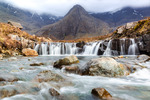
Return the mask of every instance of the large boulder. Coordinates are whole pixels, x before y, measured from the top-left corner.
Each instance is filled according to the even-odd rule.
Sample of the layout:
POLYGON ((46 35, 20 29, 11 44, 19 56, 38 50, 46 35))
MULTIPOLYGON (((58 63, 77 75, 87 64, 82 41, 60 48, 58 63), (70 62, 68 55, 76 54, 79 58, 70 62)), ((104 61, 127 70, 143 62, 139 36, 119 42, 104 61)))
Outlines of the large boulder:
POLYGON ((22 50, 23 55, 26 56, 38 56, 37 50, 36 52, 35 50, 28 48, 26 48, 22 50))
POLYGON ((111 95, 106 89, 102 88, 96 88, 92 89, 92 93, 91 91, 92 94, 100 99, 105 100, 112 100, 112 96, 111 95))
POLYGON ((81 70, 81 73, 84 75, 99 76, 113 77, 117 77, 122 76, 129 74, 129 73, 126 68, 125 65, 121 64, 122 63, 119 63, 112 58, 108 57, 101 57, 103 58, 98 58, 90 60, 81 70))
POLYGON ((57 60, 59 61, 54 62, 54 67, 56 68, 60 68, 61 70, 63 64, 64 65, 69 65, 77 63, 79 63, 79 61, 77 57, 73 55, 71 56, 69 56, 62 59, 57 60))

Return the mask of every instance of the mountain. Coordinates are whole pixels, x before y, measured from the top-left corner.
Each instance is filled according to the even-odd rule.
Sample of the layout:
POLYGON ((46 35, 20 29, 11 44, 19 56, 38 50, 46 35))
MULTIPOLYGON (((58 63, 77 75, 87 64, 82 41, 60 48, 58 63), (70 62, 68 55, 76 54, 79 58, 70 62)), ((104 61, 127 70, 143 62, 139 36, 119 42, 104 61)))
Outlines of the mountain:
POLYGON ((53 24, 45 26, 46 27, 41 28, 37 35, 48 37, 55 39, 62 39, 60 40, 67 39, 73 39, 77 38, 86 37, 97 36, 106 34, 110 32, 110 29, 108 25, 104 22, 100 20, 93 17, 86 12, 84 8, 79 5, 75 5, 66 15, 63 19, 53 24))
POLYGON ((0 2, 0 22, 5 22, 6 24, 8 20, 9 20, 15 21, 21 23, 23 26, 25 31, 31 34, 35 34, 40 28, 46 25, 51 24, 57 22, 60 18, 61 17, 57 17, 53 15, 48 14, 44 14, 40 15, 36 13, 34 13, 24 10, 17 8, 5 3, 0 2))
POLYGON ((128 7, 121 9, 115 12, 111 12, 99 13, 91 13, 92 16, 99 19, 104 21, 110 25, 112 27, 116 27, 122 25, 126 23, 140 20, 144 18, 145 17, 146 17, 150 16, 150 7, 145 7, 137 8, 128 7))

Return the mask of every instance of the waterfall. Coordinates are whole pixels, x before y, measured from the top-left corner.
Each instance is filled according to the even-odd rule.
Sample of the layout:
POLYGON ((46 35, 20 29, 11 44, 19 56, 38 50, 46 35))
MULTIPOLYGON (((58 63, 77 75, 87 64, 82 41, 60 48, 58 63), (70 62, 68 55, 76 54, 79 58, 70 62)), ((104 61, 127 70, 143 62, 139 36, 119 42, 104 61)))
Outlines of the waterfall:
POLYGON ((128 51, 128 55, 134 55, 139 54, 139 52, 138 48, 137 43, 136 44, 134 39, 130 39, 131 43, 131 45, 129 47, 128 51))
POLYGON ((88 43, 82 48, 82 53, 81 50, 80 52, 81 48, 77 47, 76 44, 77 43, 60 43, 56 42, 50 43, 41 43, 41 45, 38 44, 36 45, 34 50, 36 50, 39 54, 44 55, 50 55, 54 56, 58 55, 56 56, 63 55, 86 55, 84 56, 89 55, 97 55, 98 53, 98 51, 101 43, 102 43, 101 41, 99 42, 94 42, 88 43))
POLYGON ((47 47, 48 43, 44 43, 46 44, 41 44, 42 51, 42 55, 47 55, 48 54, 47 49, 47 47))
POLYGON ((39 46, 41 45, 37 44, 34 49, 35 50, 38 52, 39 46))
POLYGON ((97 45, 96 47, 95 45, 94 53, 93 51, 94 55, 96 55, 98 54, 99 47, 100 49, 100 45, 102 42, 101 40, 97 45))
POLYGON ((117 40, 110 40, 108 43, 106 40, 102 41, 86 43, 82 48, 77 47, 77 43, 63 43, 59 42, 45 43, 37 44, 34 49, 35 50, 40 54, 38 55, 49 55, 53 56, 68 55, 75 55, 90 56, 88 55, 95 56, 101 54, 106 55, 104 56, 121 55, 126 55, 126 54, 130 55, 134 55, 139 54, 137 43, 136 44, 134 39, 120 39, 119 41, 117 40))
POLYGON ((120 42, 121 47, 120 45, 121 48, 120 55, 125 55, 126 54, 125 51, 125 39, 121 39, 120 42))
POLYGON ((88 43, 88 44, 84 46, 84 50, 83 55, 97 55, 101 42, 100 40, 100 42, 88 43))
POLYGON ((111 39, 108 43, 107 47, 104 53, 102 54, 106 56, 111 56, 112 55, 111 51, 112 53, 111 47, 112 41, 111 39))

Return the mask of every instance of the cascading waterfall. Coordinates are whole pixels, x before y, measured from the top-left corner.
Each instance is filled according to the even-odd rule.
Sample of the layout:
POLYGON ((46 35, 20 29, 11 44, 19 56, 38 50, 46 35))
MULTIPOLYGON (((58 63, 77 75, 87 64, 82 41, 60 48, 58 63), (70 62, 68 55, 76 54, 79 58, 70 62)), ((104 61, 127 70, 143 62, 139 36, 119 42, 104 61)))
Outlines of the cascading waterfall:
POLYGON ((139 54, 137 43, 136 44, 134 39, 130 39, 131 43, 131 45, 129 47, 128 51, 128 55, 134 55, 139 54))
POLYGON ((59 55, 97 55, 101 42, 102 43, 101 41, 99 42, 88 43, 83 47, 83 51, 81 53, 80 50, 81 49, 76 46, 76 43, 41 43, 41 45, 38 44, 36 45, 34 51, 35 49, 38 53, 39 51, 39 54, 44 55, 50 55, 54 56, 59 55))
POLYGON ((121 42, 121 50, 120 55, 125 55, 126 54, 125 51, 125 39, 121 39, 120 42, 121 40, 120 44, 121 42))
POLYGON ((48 54, 47 51, 47 47, 48 43, 44 43, 46 44, 41 44, 42 51, 42 55, 47 55, 48 54))
POLYGON ((112 40, 111 39, 108 43, 107 47, 103 55, 107 56, 111 56, 112 55, 111 50, 112 52, 111 47, 112 40))
POLYGON ((101 42, 88 43, 88 44, 84 46, 84 50, 83 55, 97 55, 100 45, 102 42, 100 41, 101 42))
POLYGON ((121 42, 117 46, 116 50, 112 49, 114 44, 112 44, 113 40, 108 41, 110 42, 105 41, 101 41, 95 42, 86 43, 83 48, 80 48, 75 45, 78 43, 64 43, 58 42, 48 43, 44 43, 38 44, 36 45, 34 50, 35 50, 41 55, 49 55, 53 56, 68 55, 76 55, 89 56, 87 55, 95 56, 99 54, 99 49, 103 54, 103 55, 107 56, 116 55, 126 55, 126 54, 130 55, 134 55, 139 54, 137 43, 136 44, 134 39, 127 39, 129 40, 124 39, 120 39, 120 41, 118 42, 121 42), (128 44, 126 44, 126 40, 127 41, 131 42, 128 44), (104 44, 106 44, 107 42, 106 48, 104 48, 104 44), (121 49, 118 49, 119 48, 121 49))

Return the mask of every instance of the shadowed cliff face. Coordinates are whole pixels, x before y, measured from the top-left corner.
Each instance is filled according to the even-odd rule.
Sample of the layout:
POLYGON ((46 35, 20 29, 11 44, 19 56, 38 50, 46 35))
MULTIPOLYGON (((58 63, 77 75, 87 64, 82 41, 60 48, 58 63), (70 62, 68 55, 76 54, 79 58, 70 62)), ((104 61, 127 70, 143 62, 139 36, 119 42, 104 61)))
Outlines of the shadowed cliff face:
POLYGON ((50 37, 54 39, 62 39, 60 40, 67 39, 72 39, 84 37, 90 37, 95 36, 108 34, 110 31, 110 29, 106 23, 100 20, 93 17, 86 12, 84 8, 79 5, 75 5, 68 13, 63 19, 58 22, 51 25, 46 26, 41 29, 38 33, 38 35, 43 36, 50 37))

